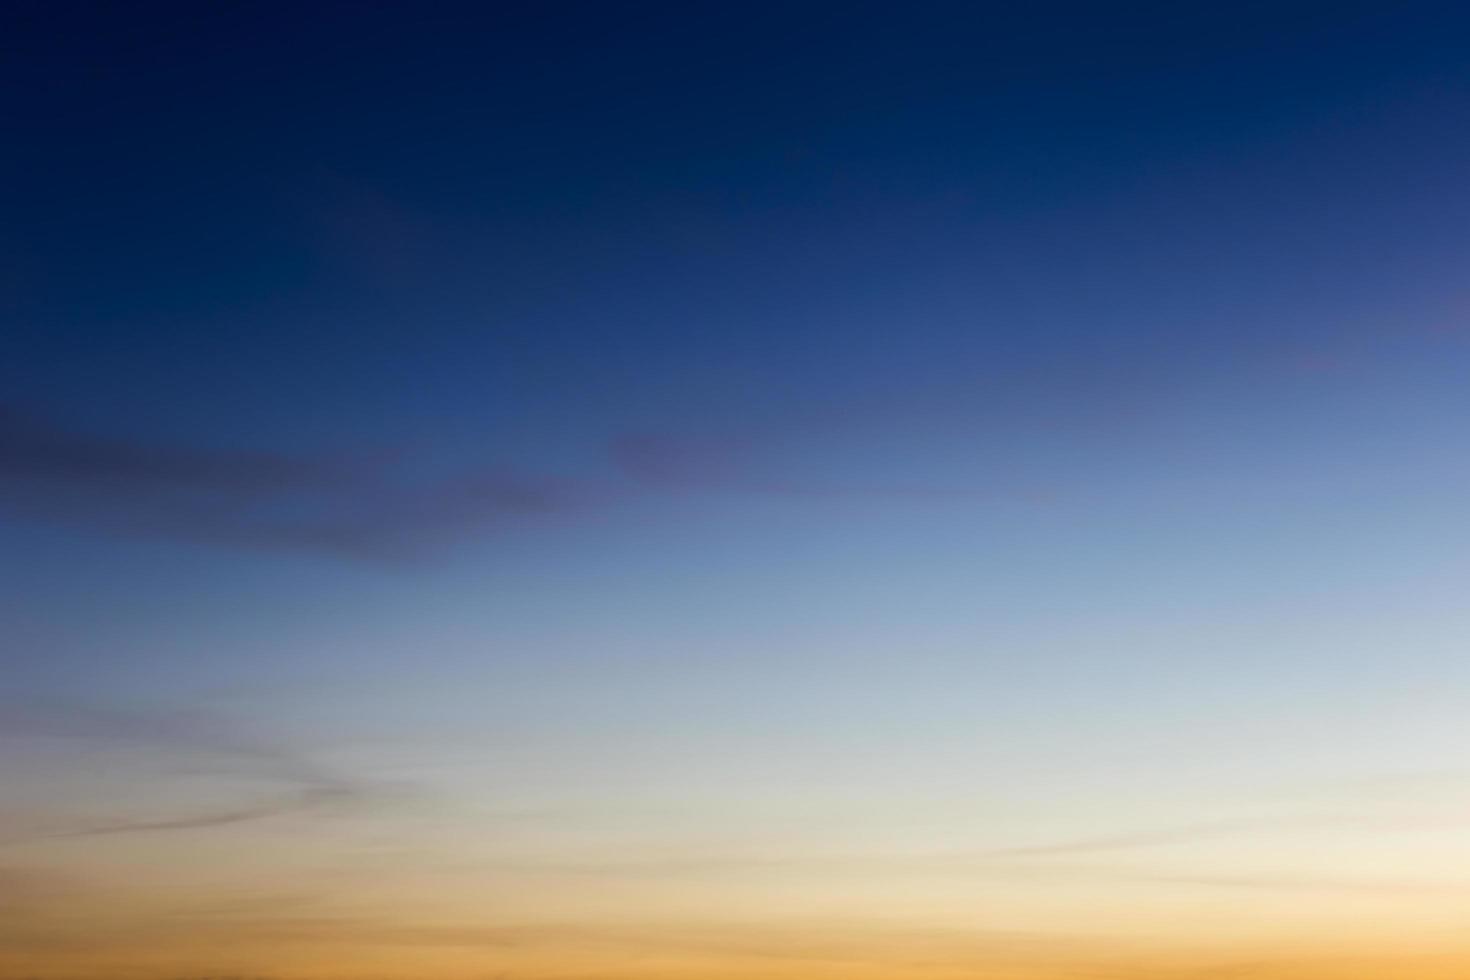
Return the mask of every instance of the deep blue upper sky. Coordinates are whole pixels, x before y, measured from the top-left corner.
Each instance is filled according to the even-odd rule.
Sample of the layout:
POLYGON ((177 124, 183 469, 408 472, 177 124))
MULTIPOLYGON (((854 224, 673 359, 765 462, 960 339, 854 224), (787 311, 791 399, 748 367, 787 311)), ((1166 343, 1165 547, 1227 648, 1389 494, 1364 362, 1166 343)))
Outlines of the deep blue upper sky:
POLYGON ((88 5, 12 4, 6 18, 5 309, 11 339, 3 379, 18 400, 101 424, 151 416, 161 404, 228 428, 247 413, 263 428, 343 406, 374 427, 412 413, 521 411, 511 388, 564 403, 582 393, 594 415, 644 396, 677 416, 721 386, 927 383, 962 360, 1047 372, 1069 357, 1126 359, 1118 370, 1149 373, 1160 359, 1210 358, 1291 329, 1258 314, 1271 304, 1316 316, 1335 301, 1393 302, 1442 270, 1428 268, 1463 215, 1469 16, 1452 5, 1346 4, 525 4, 88 5))
MULTIPOLYGON (((3 278, 0 446, 7 533, 61 570, 96 561, 147 570, 126 588, 196 587, 262 551, 312 562, 469 546, 550 518, 658 529, 668 507, 714 507, 712 529, 761 520, 770 501, 906 507, 915 501, 1064 500, 1079 487, 1122 487, 1190 507, 1229 491, 1217 478, 1315 465, 1381 475, 1435 457, 1460 408, 1465 232, 1470 216, 1470 13, 1457 4, 162 4, 73 4, 11 3, 4 14, 3 278)), ((791 533, 741 541, 749 569, 791 533)), ((633 562, 641 545, 631 538, 603 548, 633 562)), ((857 529, 868 516, 808 517, 857 529)))

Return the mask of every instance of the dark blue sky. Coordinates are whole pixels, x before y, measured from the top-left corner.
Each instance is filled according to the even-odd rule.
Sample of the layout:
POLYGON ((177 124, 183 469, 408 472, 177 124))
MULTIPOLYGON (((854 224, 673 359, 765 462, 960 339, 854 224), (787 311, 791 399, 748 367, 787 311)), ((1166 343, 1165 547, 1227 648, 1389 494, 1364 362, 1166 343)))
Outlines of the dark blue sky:
POLYGON ((1452 5, 1349 4, 341 5, 11 4, 5 22, 4 303, 0 469, 13 532, 195 544, 237 550, 388 555, 476 544, 528 519, 591 519, 666 500, 868 497, 1007 495, 1036 500, 1101 480, 1132 479, 1189 448, 1240 461, 1409 423, 1364 419, 1365 405, 1445 417, 1435 398, 1455 399, 1470 161, 1470 16, 1452 5))
MULTIPOLYGON (((56 567, 147 567, 138 582, 216 582, 224 590, 265 554, 310 563, 460 551, 516 567, 508 546, 591 548, 615 526, 660 528, 671 507, 713 508, 697 524, 713 534, 777 501, 813 508, 861 500, 902 523, 904 501, 1058 500, 1085 486, 1156 487, 1186 461, 1243 474, 1331 452, 1378 473, 1399 467, 1343 440, 1374 438, 1414 448, 1458 410, 1470 167, 1470 15, 1452 5, 1351 4, 339 5, 10 4, 5 15, 4 300, 0 466, 9 533, 56 567)), ((867 519, 836 508, 811 526, 858 527, 867 519)), ((787 534, 745 539, 749 567, 787 534)), ((623 560, 658 560, 631 539, 612 549, 623 560)))
POLYGON ((1100 366, 1123 377, 1211 369, 1273 343, 1315 343, 1315 322, 1342 309, 1435 302, 1464 212, 1467 17, 1452 9, 1380 4, 694 5, 167 5, 14 4, 7 16, 6 315, 13 341, 3 375, 15 398, 82 423, 150 427, 167 406, 200 428, 258 426, 263 439, 319 414, 369 430, 475 423, 498 428, 543 398, 561 421, 635 405, 679 419, 705 401, 937 383, 998 385, 1100 366))

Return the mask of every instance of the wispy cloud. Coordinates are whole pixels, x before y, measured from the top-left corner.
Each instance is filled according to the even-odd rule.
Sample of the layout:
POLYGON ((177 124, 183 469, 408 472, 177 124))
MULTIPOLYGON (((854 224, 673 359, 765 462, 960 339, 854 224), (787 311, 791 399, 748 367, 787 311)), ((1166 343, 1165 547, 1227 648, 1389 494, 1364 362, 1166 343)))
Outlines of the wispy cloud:
POLYGON ((362 797, 362 792, 344 785, 336 787, 312 787, 274 799, 243 807, 182 817, 109 821, 43 835, 46 839, 63 839, 183 830, 207 829, 275 817, 323 810, 329 807, 358 802, 362 797))
POLYGON ((217 715, 195 709, 139 706, 116 706, 56 698, 35 698, 22 701, 0 701, 0 738, 40 737, 96 740, 101 742, 138 744, 209 757, 220 767, 274 777, 288 781, 329 781, 315 764, 300 754, 245 733, 217 715))
POLYGON ((120 487, 190 489, 233 494, 264 494, 337 486, 354 478, 354 468, 341 460, 316 459, 262 452, 228 452, 178 447, 90 435, 63 428, 17 408, 0 406, 0 477, 120 487))
POLYGON ((901 478, 877 481, 849 479, 826 480, 775 475, 756 465, 762 442, 755 433, 741 438, 718 438, 649 433, 627 434, 611 441, 609 455, 620 472, 643 486, 664 491, 687 492, 717 492, 831 501, 891 500, 896 501, 951 502, 1012 500, 1035 503, 1051 499, 1051 490, 1014 475, 1002 474, 972 483, 901 478))
MULTIPOLYGON (((663 919, 570 920, 480 919, 417 921, 407 917, 333 913, 330 906, 314 912, 179 910, 173 914, 161 910, 100 929, 119 945, 147 945, 163 938, 204 958, 221 949, 243 948, 265 954, 292 945, 331 949, 340 958, 370 961, 395 952, 456 948, 503 956, 532 967, 539 976, 548 959, 600 965, 602 977, 644 976, 648 958, 675 957, 680 961, 701 960, 711 966, 790 964, 793 969, 822 963, 941 973, 956 969, 998 969, 1114 959, 1119 948, 1094 940, 1062 934, 1031 935, 1001 930, 904 928, 878 921, 825 920, 789 923, 663 919)), ((0 922, 0 937, 5 937, 7 924, 0 922)))
POLYGON ((1470 818, 1457 814, 1334 812, 1325 813, 1285 814, 1192 823, 1135 832, 1080 837, 1037 844, 998 848, 983 852, 982 856, 990 858, 1041 858, 1148 849, 1281 832, 1334 830, 1394 830, 1470 826, 1470 818))
POLYGON ((601 491, 555 477, 484 466, 432 479, 416 478, 404 460, 225 451, 89 435, 52 424, 15 409, 0 409, 0 512, 15 520, 79 526, 123 535, 185 539, 240 548, 315 552, 353 558, 395 559, 415 556, 467 537, 485 534, 512 525, 582 511, 604 499, 601 491))
POLYGON ((82 739, 110 744, 141 745, 190 757, 203 772, 215 776, 241 777, 285 787, 265 799, 225 808, 178 815, 96 819, 39 829, 2 843, 17 843, 23 840, 81 838, 122 834, 207 829, 291 814, 323 812, 362 804, 376 797, 375 787, 324 768, 304 754, 245 735, 219 718, 197 711, 114 707, 65 701, 52 700, 21 703, 0 703, 0 739, 82 739))
MULTIPOLYGON (((408 457, 229 451, 97 435, 73 430, 17 409, 0 407, 0 515, 12 520, 80 527, 117 535, 188 540, 232 548, 317 553, 352 559, 397 560, 421 556, 454 544, 512 528, 598 513, 634 493, 747 494, 836 501, 887 500, 964 501, 1005 499, 1037 502, 1050 494, 1022 479, 1000 476, 976 486, 900 477, 878 482, 803 479, 774 472, 761 461, 781 439, 758 426, 739 437, 628 433, 611 440, 607 448, 608 478, 595 482, 492 466, 478 466, 431 478, 415 472, 416 462, 408 457)), ((807 429, 850 424, 826 411, 803 415, 807 429)))
POLYGON ((1284 874, 1252 874, 1230 875, 1139 872, 1118 872, 1111 877, 1116 880, 1165 885, 1195 886, 1213 888, 1272 891, 1341 892, 1388 897, 1406 895, 1441 895, 1470 897, 1470 880, 1463 881, 1284 874))
POLYGON ((994 858, 1063 856, 1140 849, 1198 842, 1302 825, 1320 826, 1324 820, 1329 823, 1341 822, 1336 818, 1278 818, 1207 821, 1136 832, 1081 837, 1037 844, 998 848, 984 852, 984 856, 994 858))

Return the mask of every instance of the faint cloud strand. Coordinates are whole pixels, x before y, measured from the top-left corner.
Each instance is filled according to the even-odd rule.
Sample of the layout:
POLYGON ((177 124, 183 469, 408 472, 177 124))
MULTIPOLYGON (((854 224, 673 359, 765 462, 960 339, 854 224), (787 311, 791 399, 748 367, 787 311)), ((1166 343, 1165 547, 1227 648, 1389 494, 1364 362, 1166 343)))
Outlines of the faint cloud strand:
POLYGON ((431 481, 414 480, 404 467, 341 457, 217 451, 93 436, 68 430, 16 410, 0 407, 0 507, 14 519, 93 528, 116 534, 183 539, 242 548, 323 553, 352 559, 410 559, 470 535, 484 534, 522 522, 542 520, 584 511, 605 499, 606 493, 551 476, 520 474, 499 469, 474 469, 431 481))
POLYGON ((287 791, 266 801, 216 811, 172 817, 101 820, 81 826, 31 833, 4 843, 17 843, 23 840, 76 838, 134 833, 200 829, 237 824, 286 814, 316 812, 361 804, 375 797, 372 786, 328 771, 301 754, 243 736, 219 719, 197 711, 129 709, 66 701, 0 702, 0 738, 60 738, 143 745, 203 758, 210 774, 241 775, 287 785, 287 791))

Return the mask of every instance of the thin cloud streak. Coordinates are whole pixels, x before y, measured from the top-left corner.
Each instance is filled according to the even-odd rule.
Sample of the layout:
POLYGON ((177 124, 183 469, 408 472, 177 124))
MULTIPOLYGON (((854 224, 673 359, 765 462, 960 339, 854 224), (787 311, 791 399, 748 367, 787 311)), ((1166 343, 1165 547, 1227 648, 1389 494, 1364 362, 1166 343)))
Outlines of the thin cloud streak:
POLYGON ((198 490, 232 494, 266 494, 339 485, 354 478, 355 467, 338 460, 318 459, 263 452, 227 452, 177 447, 89 435, 65 429, 15 408, 0 405, 0 477, 143 488, 198 490))
POLYGON ((483 467, 428 481, 415 479, 404 460, 353 461, 346 457, 228 452, 98 437, 65 429, 11 408, 0 408, 0 512, 20 521, 87 528, 124 536, 180 539, 243 549, 317 553, 352 559, 393 560, 417 557, 469 536, 486 534, 515 525, 584 512, 605 501, 606 491, 554 477, 483 467))
POLYGON ((336 788, 312 787, 276 800, 249 807, 170 819, 116 821, 83 828, 42 835, 43 839, 69 839, 156 832, 207 829, 295 814, 315 812, 361 800, 362 793, 346 786, 336 788))
POLYGON ((368 802, 376 797, 375 787, 325 770, 303 754, 246 737, 215 717, 195 711, 131 709, 55 700, 23 703, 0 703, 0 739, 66 738, 139 745, 204 759, 204 768, 212 775, 239 776, 287 785, 287 792, 264 802, 208 812, 169 817, 104 820, 77 827, 38 831, 0 842, 8 845, 37 840, 58 840, 130 834, 207 829, 295 814, 323 813, 368 802))
POLYGON ((332 783, 314 764, 299 754, 244 735, 217 716, 196 710, 136 707, 126 708, 55 698, 39 698, 21 702, 0 702, 0 737, 72 738, 148 745, 180 752, 210 756, 218 768, 264 775, 284 780, 332 783))
POLYGON ((121 536, 181 540, 247 550, 311 553, 352 560, 391 562, 417 559, 467 540, 514 528, 597 514, 636 492, 730 493, 830 501, 895 500, 951 501, 1016 500, 1033 503, 1050 499, 1049 493, 1007 476, 986 487, 896 480, 890 484, 808 482, 759 474, 750 464, 763 440, 628 434, 610 439, 606 455, 619 479, 591 482, 483 466, 428 480, 414 478, 410 460, 216 451, 102 437, 72 431, 12 408, 0 408, 0 512, 14 520, 95 530, 121 536))
POLYGON ((990 858, 1038 858, 1154 848, 1282 831, 1333 829, 1401 829, 1407 827, 1458 827, 1470 824, 1470 818, 1414 819, 1405 815, 1367 816, 1348 814, 1304 814, 1203 822, 1142 832, 1079 838, 1048 843, 994 849, 983 852, 982 856, 990 858))
POLYGON ((1050 490, 1007 475, 986 483, 973 484, 919 481, 882 483, 803 480, 762 475, 751 464, 759 444, 755 438, 719 439, 640 433, 620 436, 611 441, 608 454, 621 473, 643 486, 667 492, 731 493, 837 502, 870 500, 915 501, 936 503, 1009 500, 1033 503, 1049 501, 1054 495, 1050 490))

